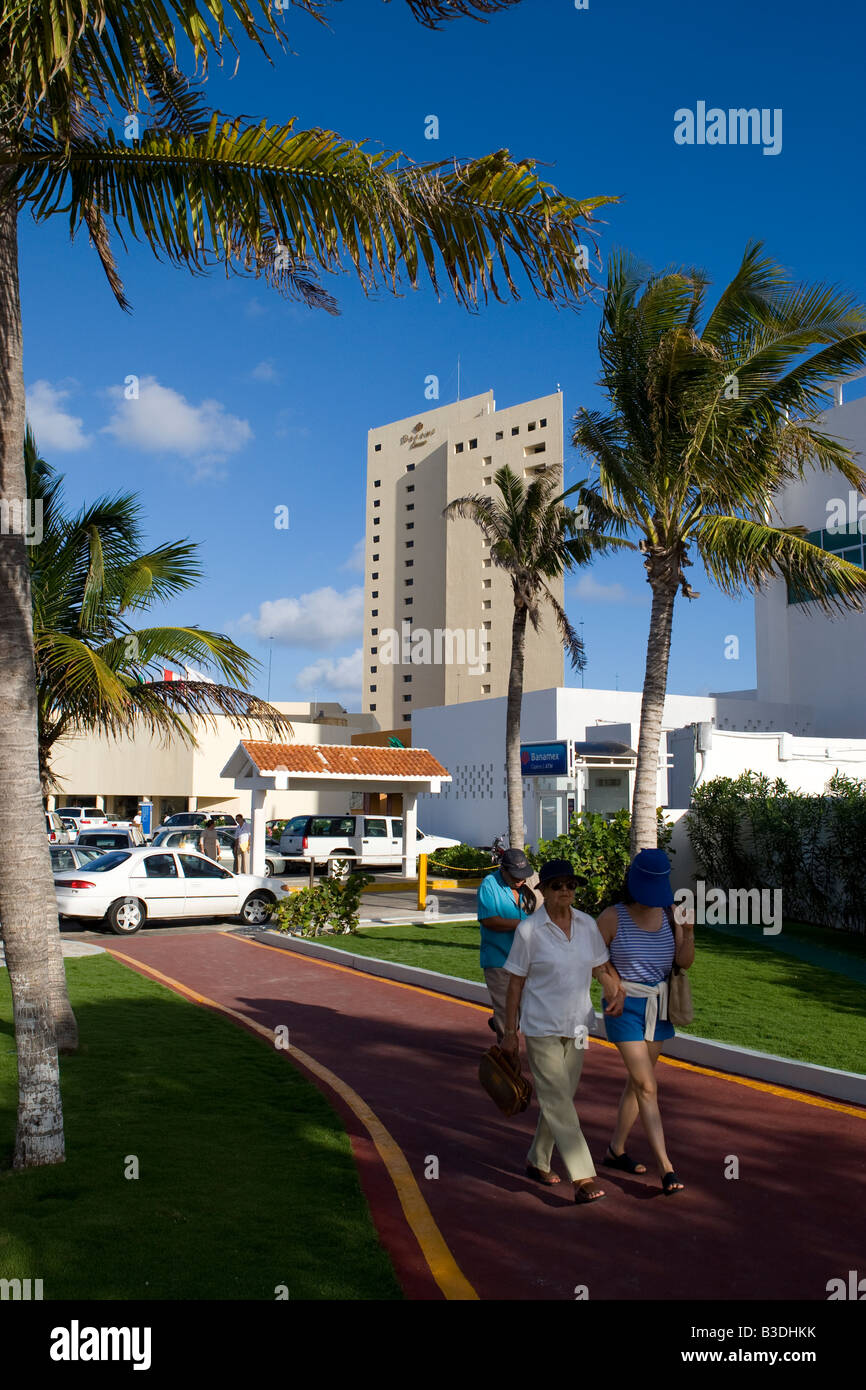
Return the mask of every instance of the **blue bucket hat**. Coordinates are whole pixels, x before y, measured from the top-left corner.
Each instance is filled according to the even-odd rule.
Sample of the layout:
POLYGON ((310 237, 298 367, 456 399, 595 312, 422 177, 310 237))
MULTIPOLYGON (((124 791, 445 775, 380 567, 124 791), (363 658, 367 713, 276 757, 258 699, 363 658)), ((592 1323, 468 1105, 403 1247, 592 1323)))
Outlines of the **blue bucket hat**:
POLYGON ((647 906, 673 906, 674 896, 670 881, 671 863, 666 853, 658 849, 643 849, 635 856, 629 869, 627 877, 628 892, 636 903, 647 906))

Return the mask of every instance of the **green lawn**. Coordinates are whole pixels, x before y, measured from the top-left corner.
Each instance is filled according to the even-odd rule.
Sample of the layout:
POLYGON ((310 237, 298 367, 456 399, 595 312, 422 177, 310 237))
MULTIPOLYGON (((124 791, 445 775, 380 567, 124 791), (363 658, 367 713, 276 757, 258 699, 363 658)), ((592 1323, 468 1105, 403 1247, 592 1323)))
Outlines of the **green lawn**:
POLYGON ((104 956, 66 961, 67 977, 83 1040, 79 1054, 61 1059, 67 1150, 66 1164, 18 1173, 10 1169, 16 1110, 16 1074, 7 971, 0 976, 0 1278, 42 1278, 45 1299, 274 1299, 277 1285, 287 1285, 290 1299, 398 1299, 402 1296, 388 1257, 379 1244, 341 1121, 321 1094, 281 1054, 220 1018, 104 956), (124 1178, 130 1155, 138 1158, 139 1179, 124 1178))
MULTIPOLYGON (((866 1056, 866 987, 854 980, 776 952, 762 940, 745 941, 718 933, 698 930, 696 962, 689 972, 696 1015, 689 1033, 813 1063, 863 1073, 866 1056)), ((405 963, 472 980, 484 979, 478 963, 478 933, 477 922, 365 928, 356 936, 326 937, 327 945, 357 953, 405 963)), ((600 1008, 599 988, 594 981, 592 990, 595 1007, 600 1008)))

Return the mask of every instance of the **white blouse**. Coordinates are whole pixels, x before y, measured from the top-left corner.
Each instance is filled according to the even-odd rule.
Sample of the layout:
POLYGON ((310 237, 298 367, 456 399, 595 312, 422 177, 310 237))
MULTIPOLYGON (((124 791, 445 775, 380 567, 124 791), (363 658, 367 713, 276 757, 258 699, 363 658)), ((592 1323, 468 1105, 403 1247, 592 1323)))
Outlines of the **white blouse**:
POLYGON ((527 1036, 584 1037, 594 1018, 590 995, 591 971, 609 959, 608 949, 594 919, 575 909, 571 908, 571 939, 567 939, 563 931, 550 920, 546 907, 542 907, 516 927, 510 952, 504 968, 512 974, 525 978, 520 1007, 520 1030, 527 1036))

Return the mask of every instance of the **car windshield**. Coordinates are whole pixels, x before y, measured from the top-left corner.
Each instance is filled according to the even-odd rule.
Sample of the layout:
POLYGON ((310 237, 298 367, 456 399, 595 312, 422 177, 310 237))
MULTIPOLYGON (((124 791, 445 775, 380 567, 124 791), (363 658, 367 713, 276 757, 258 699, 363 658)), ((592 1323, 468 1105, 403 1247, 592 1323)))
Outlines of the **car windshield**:
POLYGON ((291 819, 285 824, 283 834, 302 834, 309 818, 306 816, 299 816, 291 819))
POLYGON ((96 848, 84 846, 76 846, 78 854, 82 861, 88 863, 93 860, 100 857, 104 857, 104 851, 96 848))
POLYGON ((87 864, 87 872, 104 872, 115 868, 132 857, 128 852, 112 851, 107 853, 102 853, 87 864))

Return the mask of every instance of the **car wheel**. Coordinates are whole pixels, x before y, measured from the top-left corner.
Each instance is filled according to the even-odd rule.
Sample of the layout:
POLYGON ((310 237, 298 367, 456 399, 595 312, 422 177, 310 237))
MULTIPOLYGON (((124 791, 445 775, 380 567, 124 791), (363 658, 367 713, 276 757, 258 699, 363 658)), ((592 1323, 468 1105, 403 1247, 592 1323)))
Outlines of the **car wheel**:
POLYGON ((348 878, 351 872, 351 863, 348 859, 332 858, 328 860, 327 869, 327 876, 340 882, 345 882, 348 878))
POLYGON ((137 899, 129 897, 118 900, 109 909, 107 915, 107 921, 112 933, 123 935, 130 935, 139 931, 146 919, 146 909, 144 903, 137 899))
POLYGON ((272 861, 266 859, 265 867, 264 876, 267 877, 273 876, 274 871, 274 867, 272 861))
POLYGON ((244 925, 255 926, 262 925, 268 921, 272 913, 275 901, 271 895, 261 892, 253 892, 246 900, 241 910, 240 920, 244 925))

